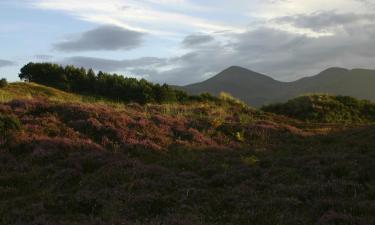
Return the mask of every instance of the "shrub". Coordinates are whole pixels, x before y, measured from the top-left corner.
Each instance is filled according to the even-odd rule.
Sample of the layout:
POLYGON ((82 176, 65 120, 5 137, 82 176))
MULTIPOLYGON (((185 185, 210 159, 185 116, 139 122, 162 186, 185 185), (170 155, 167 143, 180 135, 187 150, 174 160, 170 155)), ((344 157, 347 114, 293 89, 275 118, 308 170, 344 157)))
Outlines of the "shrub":
POLYGON ((230 103, 240 105, 244 107, 248 106, 247 105, 247 104, 240 100, 241 99, 236 98, 229 93, 225 92, 221 92, 219 95, 219 99, 230 103))
POLYGON ((0 144, 5 140, 12 131, 20 130, 21 124, 17 117, 6 115, 4 115, 0 113, 0 144))
POLYGON ((209 93, 203 93, 199 95, 188 96, 188 100, 192 101, 203 102, 216 102, 220 100, 218 98, 214 96, 209 93))
POLYGON ((1 78, 3 79, 0 79, 0 88, 3 88, 7 86, 8 84, 7 80, 5 78, 1 78))
POLYGON ((216 129, 223 125, 224 121, 222 118, 214 118, 211 123, 211 126, 215 129, 216 129))
POLYGON ((241 157, 241 159, 242 163, 243 163, 248 166, 254 166, 258 164, 260 160, 255 156, 253 155, 251 156, 245 156, 241 157))
POLYGON ((279 114, 295 118, 306 121, 329 123, 341 122, 348 123, 352 123, 375 122, 375 118, 374 114, 375 110, 375 104, 365 100, 359 100, 351 97, 345 96, 315 95, 310 95, 306 96, 302 96, 291 100, 285 103, 274 104, 262 107, 263 111, 279 114))
POLYGON ((235 136, 237 141, 241 142, 245 142, 244 132, 243 131, 241 132, 236 132, 235 136))

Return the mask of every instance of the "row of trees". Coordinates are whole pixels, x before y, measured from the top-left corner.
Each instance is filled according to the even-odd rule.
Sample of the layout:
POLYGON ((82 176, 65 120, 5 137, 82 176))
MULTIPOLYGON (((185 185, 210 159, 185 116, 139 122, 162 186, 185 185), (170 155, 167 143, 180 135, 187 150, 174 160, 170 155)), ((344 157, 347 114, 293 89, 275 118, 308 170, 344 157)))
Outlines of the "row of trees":
POLYGON ((19 75, 20 79, 45 85, 68 91, 84 94, 100 96, 120 101, 129 102, 137 102, 142 104, 152 102, 162 103, 173 102, 181 102, 191 99, 185 92, 173 89, 169 86, 165 84, 164 85, 154 84, 143 79, 139 80, 132 78, 126 78, 120 75, 101 72, 96 73, 91 69, 87 70, 83 68, 77 68, 73 66, 66 66, 64 67, 56 64, 46 63, 29 63, 22 68, 19 75))

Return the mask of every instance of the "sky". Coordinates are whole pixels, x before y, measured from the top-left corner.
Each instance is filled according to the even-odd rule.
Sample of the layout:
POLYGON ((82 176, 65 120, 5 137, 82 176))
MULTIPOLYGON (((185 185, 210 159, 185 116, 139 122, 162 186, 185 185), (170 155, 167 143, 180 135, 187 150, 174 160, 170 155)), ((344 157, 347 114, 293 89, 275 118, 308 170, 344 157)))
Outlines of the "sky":
POLYGON ((73 65, 140 78, 144 78, 153 82, 183 85, 203 81, 232 65, 241 66, 265 74, 282 81, 292 81, 302 77, 314 75, 330 67, 361 68, 375 69, 375 0, 208 0, 0 0, 0 76, 12 81, 18 80, 19 69, 29 62, 51 62, 63 65, 73 65))

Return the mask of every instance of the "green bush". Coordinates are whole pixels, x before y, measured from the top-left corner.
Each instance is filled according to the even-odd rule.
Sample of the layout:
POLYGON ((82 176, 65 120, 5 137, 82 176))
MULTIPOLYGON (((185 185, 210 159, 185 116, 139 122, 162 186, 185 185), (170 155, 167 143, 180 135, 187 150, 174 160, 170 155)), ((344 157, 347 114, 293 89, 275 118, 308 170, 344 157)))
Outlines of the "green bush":
POLYGON ((240 100, 241 99, 236 98, 229 93, 225 92, 221 92, 219 95, 219 99, 223 101, 238 105, 240 105, 245 108, 247 107, 247 104, 240 100))
POLYGON ((0 113, 0 140, 3 139, 7 138, 7 137, 11 132, 19 130, 21 128, 21 124, 18 118, 14 117, 15 116, 5 115, 0 113))
POLYGON ((253 166, 257 165, 260 161, 256 156, 252 155, 253 156, 248 156, 244 157, 246 156, 241 157, 241 159, 242 163, 243 163, 248 166, 253 166))
POLYGON ((262 107, 263 111, 279 114, 302 120, 306 121, 315 122, 333 123, 337 122, 354 123, 360 123, 375 122, 375 104, 365 100, 359 100, 352 97, 346 96, 316 95, 310 95, 306 96, 302 96, 291 100, 285 103, 274 104, 262 107))
POLYGON ((3 79, 0 79, 0 88, 3 88, 7 86, 8 84, 7 80, 5 78, 1 78, 3 79))

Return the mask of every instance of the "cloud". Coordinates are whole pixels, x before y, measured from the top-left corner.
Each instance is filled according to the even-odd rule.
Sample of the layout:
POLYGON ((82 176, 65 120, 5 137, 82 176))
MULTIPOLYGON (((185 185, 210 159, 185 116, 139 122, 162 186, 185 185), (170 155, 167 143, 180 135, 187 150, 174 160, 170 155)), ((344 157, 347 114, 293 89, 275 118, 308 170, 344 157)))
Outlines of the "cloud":
POLYGON ((136 31, 127 30, 120 27, 114 26, 101 26, 94 29, 83 33, 79 35, 79 37, 75 38, 55 44, 54 48, 60 51, 69 52, 87 51, 110 50, 129 50, 141 46, 142 42, 142 38, 144 34, 136 31))
POLYGON ((375 21, 375 14, 366 14, 344 13, 340 13, 329 11, 322 11, 309 14, 302 14, 291 16, 287 16, 275 19, 274 21, 277 23, 288 23, 300 28, 307 28, 311 29, 315 31, 319 31, 330 28, 336 28, 339 26, 344 26, 352 24, 365 23, 370 23, 375 21))
POLYGON ((120 71, 118 70, 128 71, 134 68, 147 68, 156 66, 160 66, 166 63, 166 59, 159 58, 153 57, 145 57, 132 60, 119 60, 107 59, 91 57, 81 57, 71 57, 63 59, 60 63, 67 65, 69 64, 81 67, 90 68, 97 70, 106 71, 120 71))
POLYGON ((213 41, 214 39, 213 37, 209 35, 199 34, 195 34, 187 36, 186 36, 182 43, 184 47, 188 47, 186 48, 198 46, 204 44, 206 44, 213 41))
POLYGON ((49 61, 53 59, 54 57, 54 56, 46 54, 36 54, 38 55, 34 55, 34 58, 38 60, 47 61, 49 61))
POLYGON ((17 63, 8 60, 4 60, 0 59, 0 68, 3 67, 11 66, 16 64, 17 63))
POLYGON ((113 25, 136 31, 149 33, 155 35, 178 36, 182 33, 186 34, 194 30, 213 31, 240 29, 236 24, 229 25, 224 19, 220 20, 212 20, 206 17, 207 13, 213 10, 208 6, 203 6, 199 3, 197 4, 190 0, 164 0, 160 1, 152 0, 145 0, 141 1, 137 0, 79 0, 81 1, 73 0, 56 1, 54 0, 34 0, 31 5, 38 8, 63 11, 80 19, 98 24, 113 25))
POLYGON ((372 1, 374 0, 355 0, 357 1, 365 5, 365 6, 371 8, 369 9, 374 9, 375 7, 375 2, 372 1))

